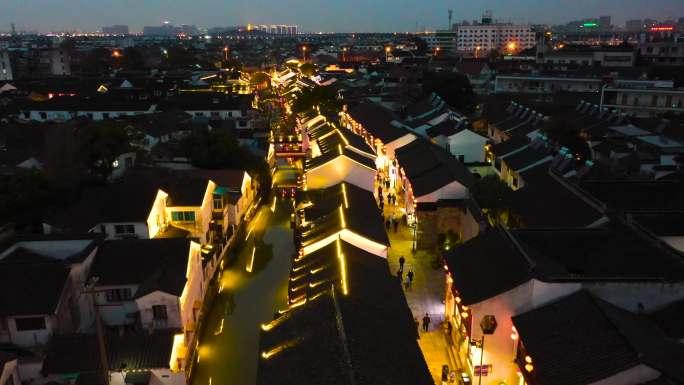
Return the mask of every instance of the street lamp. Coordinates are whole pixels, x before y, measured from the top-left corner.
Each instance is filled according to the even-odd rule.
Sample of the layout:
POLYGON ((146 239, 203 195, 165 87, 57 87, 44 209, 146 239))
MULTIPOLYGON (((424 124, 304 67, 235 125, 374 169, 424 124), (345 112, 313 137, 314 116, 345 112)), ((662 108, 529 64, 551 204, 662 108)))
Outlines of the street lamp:
POLYGON ((391 51, 391 47, 389 46, 388 45, 385 49, 386 57, 386 61, 390 60, 389 59, 389 55, 391 51))
POLYGON ((343 62, 346 62, 346 57, 347 47, 343 47, 342 49, 343 57, 343 62))
POLYGON ((510 54, 513 54, 517 46, 518 45, 514 42, 510 42, 507 46, 508 50, 509 50, 510 54))
POLYGON ((438 55, 441 49, 439 46, 435 48, 435 56, 439 56, 438 55))
POLYGON ((479 56, 479 51, 480 51, 482 47, 480 46, 476 46, 475 50, 476 48, 475 57, 478 58, 479 56))
POLYGON ((302 46, 301 50, 302 48, 303 61, 306 62, 306 56, 307 46, 302 46))
POLYGON ((482 375, 483 371, 483 367, 484 345, 485 335, 492 335, 495 331, 498 325, 496 319, 494 315, 485 315, 481 321, 480 326, 483 334, 481 339, 480 348, 480 355, 479 376, 478 385, 481 385, 482 375))
POLYGON ((228 62, 228 52, 229 50, 227 46, 223 48, 224 57, 224 61, 228 62))

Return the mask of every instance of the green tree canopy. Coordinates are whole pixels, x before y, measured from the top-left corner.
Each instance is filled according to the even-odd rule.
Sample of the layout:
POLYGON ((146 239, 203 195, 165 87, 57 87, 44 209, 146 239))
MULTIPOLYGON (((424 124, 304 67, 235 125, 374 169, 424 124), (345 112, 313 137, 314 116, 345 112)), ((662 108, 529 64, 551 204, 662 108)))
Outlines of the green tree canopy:
POLYGON ((340 108, 341 104, 337 97, 337 93, 334 88, 327 86, 317 86, 311 89, 306 88, 296 94, 292 109, 294 113, 299 113, 307 111, 317 106, 318 106, 322 109, 329 110, 336 110, 340 108))
POLYGON ((424 74, 423 85, 423 92, 428 94, 434 92, 444 99, 445 102, 456 109, 466 110, 473 109, 475 102, 475 96, 470 82, 466 76, 458 73, 444 72, 428 72, 424 74))
POLYGON ((487 175, 475 183, 471 190, 472 197, 478 204, 489 216, 491 222, 500 223, 502 216, 510 210, 512 204, 513 192, 507 184, 496 175, 487 175))
POLYGON ((311 76, 315 74, 316 68, 312 63, 305 63, 298 67, 301 74, 307 77, 311 76))

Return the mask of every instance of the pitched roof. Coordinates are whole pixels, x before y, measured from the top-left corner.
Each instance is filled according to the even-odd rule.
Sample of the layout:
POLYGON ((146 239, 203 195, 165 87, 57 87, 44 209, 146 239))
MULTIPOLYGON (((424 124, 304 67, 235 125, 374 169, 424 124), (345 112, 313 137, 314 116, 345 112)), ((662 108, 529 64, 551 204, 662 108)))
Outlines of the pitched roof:
POLYGON ((398 148, 395 152, 396 157, 400 166, 411 183, 415 197, 420 197, 433 192, 455 181, 466 187, 470 187, 474 182, 474 178, 465 166, 449 153, 440 147, 422 139, 417 139, 402 147, 398 148))
POLYGON ((532 377, 536 383, 562 385, 581 385, 590 384, 633 367, 640 363, 637 350, 620 331, 606 311, 613 306, 593 297, 585 291, 580 291, 543 307, 513 317, 512 321, 518 332, 527 354, 533 358, 534 372, 525 375, 532 377))
MULTIPOLYGON (((266 352, 285 343, 289 347, 267 359, 260 358, 257 384, 297 384, 414 384, 425 385, 433 383, 425 362, 416 342, 417 332, 412 316, 403 296, 400 282, 389 273, 389 267, 385 259, 364 251, 344 241, 339 241, 339 249, 344 256, 348 294, 344 295, 341 280, 338 246, 335 242, 308 255, 293 267, 304 266, 308 274, 292 282, 292 289, 303 283, 308 300, 305 304, 283 315, 281 320, 270 330, 262 332, 260 343, 262 351, 266 352), (314 284, 323 282, 313 288, 309 284, 314 284)), ((291 274, 293 278, 298 277, 300 270, 291 274)))
POLYGON ((491 152, 498 157, 505 156, 530 144, 530 140, 525 136, 512 136, 509 140, 503 141, 499 143, 491 145, 491 152))
POLYGON ((545 171, 530 181, 524 176, 526 183, 524 187, 513 192, 511 211, 521 221, 523 226, 532 228, 547 227, 585 227, 594 223, 603 217, 603 213, 594 204, 590 204, 586 198, 572 191, 570 187, 545 171))
POLYGON ((55 314, 69 276, 69 268, 60 263, 17 263, 10 261, 2 261, 0 265, 0 316, 44 315, 55 314))
POLYGON ((684 184, 680 181, 634 181, 612 180, 581 180, 580 187, 612 209, 636 212, 637 211, 665 211, 669 210, 684 211, 684 184))
MULTIPOLYGON (((109 334, 105 335, 105 345, 107 349, 108 366, 113 370, 117 370, 125 365, 126 370, 168 368, 172 350, 175 331, 156 331, 152 334, 147 333, 120 335, 109 334)), ((77 335, 58 335, 53 337, 48 347, 43 365, 43 370, 50 374, 79 373, 83 374, 100 370, 98 345, 96 334, 81 334, 77 335)))
POLYGON ((551 156, 545 148, 536 148, 528 147, 518 152, 505 157, 502 160, 509 168, 515 171, 521 170, 545 159, 549 162, 551 161, 551 156))
POLYGON ((351 117, 365 128, 370 134, 379 139, 384 143, 389 143, 410 133, 406 128, 400 127, 392 123, 398 121, 398 117, 391 111, 376 103, 369 101, 363 101, 360 103, 349 107, 349 113, 351 117))
POLYGON ((530 265, 518 251, 505 233, 499 229, 490 229, 482 233, 443 255, 463 303, 469 305, 482 301, 514 288, 530 279, 530 265))
POLYGON ((180 238, 170 238, 166 239, 129 239, 104 242, 97 253, 91 269, 90 277, 99 277, 98 285, 104 286, 111 285, 139 285, 135 297, 140 297, 154 291, 162 291, 175 296, 180 296, 186 283, 186 276, 190 250, 191 240, 180 238))
POLYGON ((526 229, 506 231, 495 229, 487 231, 444 254, 449 270, 453 277, 455 286, 466 305, 480 302, 509 290, 533 278, 544 282, 631 281, 642 282, 647 281, 684 282, 684 260, 677 254, 629 226, 620 224, 611 224, 600 229, 526 229), (477 272, 491 272, 484 275, 477 272), (647 258, 649 263, 643 263, 647 258))

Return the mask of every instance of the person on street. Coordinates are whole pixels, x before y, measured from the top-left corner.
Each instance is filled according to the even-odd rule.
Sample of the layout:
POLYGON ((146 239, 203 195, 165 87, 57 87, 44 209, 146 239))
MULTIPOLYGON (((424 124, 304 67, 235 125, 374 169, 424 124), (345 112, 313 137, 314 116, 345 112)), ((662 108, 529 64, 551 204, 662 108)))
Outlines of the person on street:
POLYGON ((403 280, 403 270, 400 268, 397 272, 397 276, 400 282, 403 280))
POLYGON ((398 229, 398 221, 393 219, 394 234, 395 233, 397 233, 398 229))
POLYGON ((408 274, 407 272, 407 287, 408 289, 411 285, 414 277, 414 274, 412 270, 409 270, 408 274))
POLYGON ((400 256, 399 261, 398 259, 399 264, 399 268, 403 273, 404 263, 405 265, 405 260, 404 256, 400 256))
POLYGON ((428 332, 429 328, 429 323, 430 325, 431 320, 427 312, 425 315, 423 318, 423 328, 424 332, 428 332))
POLYGON ((385 223, 386 227, 386 230, 389 231, 391 223, 390 224, 390 219, 387 219, 385 223))

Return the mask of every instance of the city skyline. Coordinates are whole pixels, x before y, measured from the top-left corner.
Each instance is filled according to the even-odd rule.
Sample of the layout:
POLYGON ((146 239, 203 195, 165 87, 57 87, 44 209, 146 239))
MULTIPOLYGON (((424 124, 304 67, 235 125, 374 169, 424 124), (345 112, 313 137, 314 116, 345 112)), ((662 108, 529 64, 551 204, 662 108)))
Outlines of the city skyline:
POLYGON ((649 18, 658 19, 684 17, 684 3, 680 0, 654 0, 647 4, 639 0, 604 0, 597 2, 586 0, 560 0, 552 2, 537 0, 519 0, 513 4, 497 0, 462 3, 440 0, 426 4, 417 0, 408 0, 399 7, 392 7, 389 0, 372 1, 366 0, 355 0, 325 4, 312 0, 298 0, 294 3, 270 0, 238 1, 199 0, 189 3, 172 0, 150 0, 142 4, 128 0, 108 3, 98 1, 72 0, 65 6, 64 0, 11 0, 4 7, 0 20, 0 31, 9 31, 13 22, 18 30, 46 32, 78 30, 83 31, 96 31, 107 25, 122 24, 129 25, 132 32, 142 31, 143 26, 158 25, 167 20, 176 25, 187 24, 208 27, 254 24, 290 24, 299 25, 301 31, 320 32, 396 32, 437 29, 447 27, 447 9, 454 9, 453 22, 479 19, 484 10, 492 9, 495 18, 520 23, 561 24, 578 19, 610 15, 614 25, 624 25, 626 20, 649 18), (129 12, 132 6, 137 6, 134 15, 129 12), (44 11, 38 14, 33 11, 38 8, 44 11), (73 12, 77 7, 80 12, 73 12))

